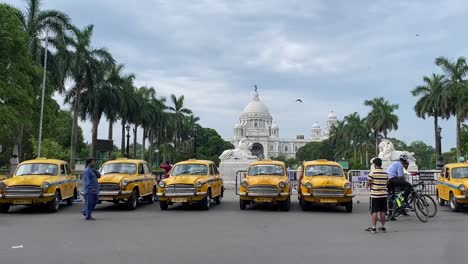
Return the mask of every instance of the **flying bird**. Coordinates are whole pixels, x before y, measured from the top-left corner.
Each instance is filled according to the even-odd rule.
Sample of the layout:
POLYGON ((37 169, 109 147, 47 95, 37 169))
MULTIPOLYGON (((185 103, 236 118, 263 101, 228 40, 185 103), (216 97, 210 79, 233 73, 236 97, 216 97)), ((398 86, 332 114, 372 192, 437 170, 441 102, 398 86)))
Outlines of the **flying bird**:
POLYGON ((417 38, 419 35, 420 34, 416 34, 417 38))
POLYGON ((301 99, 297 99, 296 101, 302 103, 303 103, 301 99))
POLYGON ((255 86, 254 84, 255 92, 257 92, 257 88, 258 89, 256 84, 255 86))

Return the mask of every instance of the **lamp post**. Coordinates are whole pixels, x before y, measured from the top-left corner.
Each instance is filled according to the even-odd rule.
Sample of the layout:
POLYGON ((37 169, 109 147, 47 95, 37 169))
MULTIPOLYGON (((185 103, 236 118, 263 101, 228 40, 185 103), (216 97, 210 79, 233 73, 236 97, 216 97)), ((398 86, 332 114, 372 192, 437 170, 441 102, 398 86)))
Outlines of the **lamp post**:
POLYGON ((47 70, 47 57, 48 51, 47 53, 48 44, 48 40, 49 28, 47 25, 45 41, 44 54, 44 68, 43 72, 42 89, 41 101, 40 120, 38 142, 37 157, 39 158, 41 155, 42 132, 43 124, 44 101, 45 93, 46 72, 47 70))
POLYGON ((158 167, 160 163, 159 162, 159 149, 155 149, 156 157, 156 163, 158 167))
POLYGON ((441 146, 441 141, 442 137, 441 136, 442 129, 439 125, 436 130, 437 132, 437 141, 436 158, 436 168, 442 168, 444 164, 442 155, 441 146))
POLYGON ((126 157, 129 158, 129 145, 130 133, 129 135, 130 130, 130 126, 128 123, 125 128, 126 128, 127 133, 126 138, 127 136, 126 151, 126 157))

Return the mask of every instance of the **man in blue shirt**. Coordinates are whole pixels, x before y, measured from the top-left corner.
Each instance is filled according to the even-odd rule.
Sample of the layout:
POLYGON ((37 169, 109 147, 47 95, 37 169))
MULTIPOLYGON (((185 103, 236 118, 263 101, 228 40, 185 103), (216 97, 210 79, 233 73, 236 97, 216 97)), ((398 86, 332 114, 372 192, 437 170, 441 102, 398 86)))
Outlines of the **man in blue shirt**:
POLYGON ((96 160, 93 158, 89 158, 86 162, 86 168, 83 173, 83 189, 85 202, 84 203, 84 208, 82 212, 85 217, 85 220, 96 220, 92 217, 92 213, 98 201, 99 185, 97 180, 100 176, 99 172, 93 169, 94 165, 96 164, 96 160))
POLYGON ((389 191, 394 192, 395 187, 399 187, 404 192, 403 197, 404 195, 404 202, 407 206, 408 204, 408 197, 410 192, 412 188, 412 185, 408 182, 405 179, 404 169, 404 165, 408 163, 408 156, 405 154, 401 154, 398 161, 395 162, 388 167, 387 172, 389 180, 388 187, 389 191))

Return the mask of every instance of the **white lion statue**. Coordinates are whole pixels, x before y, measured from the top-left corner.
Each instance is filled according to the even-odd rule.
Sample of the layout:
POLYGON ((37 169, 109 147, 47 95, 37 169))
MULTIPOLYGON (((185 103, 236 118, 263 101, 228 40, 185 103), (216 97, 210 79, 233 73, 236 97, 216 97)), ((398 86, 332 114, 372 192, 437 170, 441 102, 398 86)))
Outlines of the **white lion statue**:
POLYGON ((403 151, 399 151, 395 150, 393 143, 389 140, 384 138, 378 146, 379 148, 379 153, 378 157, 382 159, 383 160, 387 160, 394 161, 399 160, 399 158, 401 154, 405 154, 408 156, 410 161, 414 161, 416 160, 413 155, 414 155, 414 152, 403 151))
POLYGON ((226 150, 219 156, 220 161, 221 160, 236 159, 258 159, 258 157, 257 156, 253 156, 250 150, 252 146, 250 142, 245 139, 241 139, 237 147, 238 148, 226 150))

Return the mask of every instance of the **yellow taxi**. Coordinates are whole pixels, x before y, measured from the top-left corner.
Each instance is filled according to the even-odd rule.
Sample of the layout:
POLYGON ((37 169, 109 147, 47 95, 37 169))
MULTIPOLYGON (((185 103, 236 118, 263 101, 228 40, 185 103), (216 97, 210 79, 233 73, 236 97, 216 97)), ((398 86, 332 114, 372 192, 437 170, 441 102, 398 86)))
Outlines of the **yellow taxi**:
POLYGON ((46 205, 49 211, 54 212, 58 211, 62 200, 66 201, 68 205, 72 205, 78 194, 77 187, 77 177, 71 173, 66 161, 42 158, 25 161, 19 164, 12 177, 4 180, 0 182, 0 212, 7 213, 12 205, 46 205))
POLYGON ((298 196, 302 210, 306 210, 313 204, 324 204, 340 206, 344 206, 347 212, 352 212, 353 206, 352 200, 354 196, 352 192, 352 184, 348 181, 340 164, 335 162, 330 161, 323 159, 304 162, 300 171, 301 172, 299 181, 298 196))
POLYGON ((252 162, 249 166, 245 178, 241 181, 238 193, 240 197, 239 204, 241 210, 245 210, 248 205, 252 205, 258 203, 274 203, 282 211, 288 211, 290 208, 291 186, 287 173, 285 163, 280 161, 264 160, 252 162))
POLYGON ((120 158, 115 160, 105 162, 100 169, 101 177, 97 180, 100 186, 100 190, 98 196, 100 201, 112 202, 118 205, 121 201, 125 202, 127 209, 133 210, 137 208, 140 198, 150 203, 153 203, 156 190, 157 182, 156 178, 152 173, 145 160, 120 158))
POLYGON ((202 209, 207 210, 211 208, 211 200, 213 199, 216 204, 220 204, 224 193, 223 181, 215 163, 211 161, 190 159, 190 160, 185 161, 175 164, 169 173, 169 177, 159 182, 158 191, 159 203, 161 210, 167 210, 168 206, 176 203, 191 204, 200 204, 202 209))
POLYGON ((440 176, 437 181, 436 190, 436 194, 439 205, 444 206, 447 201, 452 211, 456 212, 460 210, 463 205, 468 205, 468 162, 463 163, 451 163, 446 165, 442 168, 440 176))

